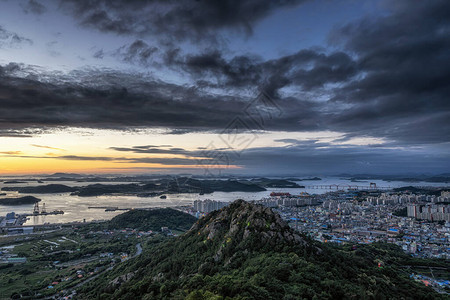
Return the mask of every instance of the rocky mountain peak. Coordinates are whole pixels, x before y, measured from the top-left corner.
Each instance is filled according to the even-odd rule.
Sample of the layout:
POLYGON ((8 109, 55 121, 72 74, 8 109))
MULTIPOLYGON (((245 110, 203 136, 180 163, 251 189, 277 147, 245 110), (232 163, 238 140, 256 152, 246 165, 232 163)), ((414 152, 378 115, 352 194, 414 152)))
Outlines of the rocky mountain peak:
POLYGON ((203 237, 205 242, 212 242, 220 246, 217 256, 220 257, 224 249, 232 247, 234 251, 241 250, 254 250, 267 246, 274 247, 286 245, 303 245, 307 242, 283 221, 280 216, 269 208, 247 202, 243 200, 236 200, 228 206, 213 212, 197 221, 186 235, 197 235, 203 237))

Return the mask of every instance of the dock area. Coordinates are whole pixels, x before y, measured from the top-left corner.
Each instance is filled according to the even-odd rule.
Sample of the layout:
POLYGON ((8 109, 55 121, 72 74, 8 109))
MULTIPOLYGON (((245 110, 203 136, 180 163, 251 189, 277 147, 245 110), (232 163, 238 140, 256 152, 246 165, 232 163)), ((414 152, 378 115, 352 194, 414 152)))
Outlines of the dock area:
POLYGON ((104 209, 106 211, 128 211, 133 209, 131 208, 122 208, 110 206, 89 206, 88 209, 104 209))

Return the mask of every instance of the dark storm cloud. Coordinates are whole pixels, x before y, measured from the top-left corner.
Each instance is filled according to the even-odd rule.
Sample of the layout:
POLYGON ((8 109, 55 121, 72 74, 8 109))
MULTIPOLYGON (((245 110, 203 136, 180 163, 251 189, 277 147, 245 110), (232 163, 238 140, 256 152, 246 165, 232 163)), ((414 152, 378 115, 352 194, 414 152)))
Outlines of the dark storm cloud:
MULTIPOLYGON (((194 166, 194 167, 198 165, 199 161, 195 159, 183 158, 160 158, 147 157, 143 158, 139 158, 127 159, 127 161, 122 162, 125 163, 134 163, 143 164, 141 163, 149 164, 153 164, 174 165, 189 165, 194 166)), ((208 161, 208 159, 201 159, 201 161, 208 161)))
POLYGON ((145 145, 141 146, 135 146, 130 149, 142 149, 159 148, 163 148, 174 147, 171 145, 145 145))
POLYGON ((21 6, 24 12, 28 14, 29 13, 40 15, 46 12, 47 10, 47 8, 39 2, 34 0, 30 0, 25 4, 21 4, 21 6))
MULTIPOLYGON (((266 94, 272 98, 280 108, 281 113, 264 123, 265 130, 305 131, 324 130, 339 131, 346 134, 345 138, 368 136, 383 138, 410 145, 447 142, 450 135, 450 86, 447 81, 450 76, 450 1, 403 1, 389 2, 391 12, 375 18, 364 18, 337 28, 330 34, 335 47, 328 49, 302 49, 292 54, 268 60, 252 54, 232 56, 214 48, 197 53, 184 53, 185 49, 169 47, 158 51, 142 39, 120 49, 117 53, 121 60, 139 64, 152 64, 155 55, 159 55, 167 66, 193 84, 171 84, 158 79, 106 70, 75 71, 63 76, 39 73, 31 68, 15 64, 0 66, 0 136, 7 130, 20 130, 30 127, 80 126, 98 128, 166 127, 174 134, 209 130, 220 132, 237 117, 244 125, 242 131, 255 129, 254 119, 244 111, 252 99, 247 91, 263 85, 266 94)), ((190 29, 194 36, 204 32, 208 33, 221 28, 241 28, 244 13, 249 15, 249 25, 268 14, 271 10, 291 2, 240 1, 232 2, 191 2, 133 1, 126 5, 121 1, 65 1, 81 21, 102 30, 123 33, 143 33, 155 24, 165 26, 162 35, 181 34, 190 29), (145 14, 147 5, 164 14, 153 20, 151 14, 133 19, 130 14, 135 11, 145 14), (202 9, 194 10, 188 20, 173 17, 201 4, 202 9), (219 11, 227 17, 217 17, 215 8, 224 5, 226 9, 219 11), (235 10, 229 16, 225 13, 232 3, 235 10), (203 25, 203 21, 215 17, 211 24, 203 25), (108 18, 119 23, 115 25, 107 22, 108 18)), ((101 51, 96 55, 100 58, 106 54, 101 51)))
POLYGON ((175 147, 168 148, 164 148, 153 146, 137 146, 133 147, 111 147, 109 148, 116 151, 125 152, 137 153, 156 154, 175 154, 180 155, 193 156, 194 153, 190 151, 180 148, 173 148, 175 147))
POLYGON ((214 151, 210 151, 205 147, 199 147, 198 150, 189 150, 181 148, 161 145, 163 146, 144 146, 122 147, 110 147, 109 149, 121 152, 125 152, 143 154, 163 154, 178 155, 182 155, 186 157, 186 159, 191 159, 192 164, 192 158, 199 159, 210 159, 214 158, 215 152, 220 150, 220 152, 228 155, 229 148, 214 148, 214 151))
MULTIPOLYGON (((175 165, 190 165, 194 166, 198 164, 199 161, 196 159, 182 158, 174 157, 170 158, 148 157, 131 158, 123 157, 104 157, 82 156, 71 155, 69 156, 61 156, 45 157, 47 158, 51 158, 64 160, 87 161, 104 161, 120 163, 143 164, 152 164, 175 165)), ((202 158, 201 161, 207 161, 209 158, 202 158)))
POLYGON ((194 132, 196 131, 191 129, 185 128, 186 129, 180 128, 174 128, 176 129, 171 129, 168 133, 168 134, 175 135, 181 135, 194 132))
POLYGON ((106 51, 102 49, 95 51, 92 56, 97 59, 102 59, 106 56, 113 57, 123 62, 143 67, 160 67, 162 59, 159 47, 151 46, 139 38, 132 43, 124 45, 114 50, 110 51, 106 51))
MULTIPOLYGON (((364 172, 369 167, 372 171, 381 173, 402 171, 407 172, 414 171, 418 168, 425 170, 436 170, 443 172, 449 169, 449 154, 444 152, 434 153, 427 148, 400 151, 396 143, 373 146, 338 145, 317 140, 280 139, 276 141, 288 144, 284 146, 260 147, 247 149, 238 157, 231 149, 215 149, 222 156, 227 157, 226 164, 244 166, 251 171, 260 172, 271 172, 267 170, 284 170, 285 174, 294 173, 318 173, 335 174, 345 170, 356 172, 364 172)), ((213 156, 209 156, 207 151, 195 151, 183 150, 182 153, 188 157, 199 157, 205 159, 201 162, 196 159, 180 159, 179 164, 194 165, 210 167, 215 164, 213 156)), ((159 149, 159 147, 134 146, 127 148, 111 148, 119 151, 135 153, 157 153, 180 154, 176 151, 154 152, 145 150, 159 149), (145 149, 142 152, 135 149, 145 149)), ((156 158, 137 158, 135 163, 155 163, 174 164, 171 158, 164 159, 156 158)), ((135 159, 127 159, 132 162, 135 159)))
POLYGON ((1 26, 0 27, 0 49, 3 48, 13 48, 20 47, 23 45, 32 45, 33 41, 16 33, 9 31, 1 26))
POLYGON ((391 14, 373 18, 366 17, 336 29, 330 35, 335 47, 343 49, 332 52, 325 50, 301 50, 294 54, 266 61, 256 56, 246 55, 228 58, 218 49, 198 54, 183 54, 179 48, 167 51, 165 62, 173 68, 191 74, 200 87, 228 88, 241 88, 255 83, 264 84, 266 91, 271 97, 280 98, 280 90, 285 88, 297 90, 296 98, 310 99, 306 93, 313 92, 312 97, 324 97, 323 105, 318 104, 316 108, 321 110, 314 120, 318 126, 324 129, 346 132, 350 136, 366 135, 398 140, 409 143, 436 143, 448 141, 450 134, 450 87, 448 80, 450 72, 450 2, 437 0, 424 2, 401 1, 390 4, 391 14))
MULTIPOLYGON (((65 75, 57 74, 56 79, 50 74, 36 73, 32 67, 15 64, 0 66, 0 129, 16 130, 32 127, 41 127, 76 126, 96 128, 110 128, 125 129, 133 127, 149 127, 184 128, 191 131, 222 130, 234 117, 239 116, 248 123, 252 122, 249 117, 243 111, 251 99, 205 93, 191 86, 181 86, 142 76, 141 74, 131 74, 105 70, 74 71, 65 75)), ((297 120, 311 118, 315 115, 312 109, 313 105, 293 99, 283 99, 283 106, 287 108, 287 112, 282 119, 273 119, 267 125, 277 129, 289 128, 306 129, 313 127, 309 123, 300 124, 297 120)))
POLYGON ((112 54, 125 62, 137 64, 145 66, 145 65, 149 65, 152 61, 154 55, 159 49, 153 46, 149 46, 148 44, 141 40, 137 40, 132 43, 121 47, 112 54))
POLYGON ((99 59, 103 59, 105 55, 104 51, 105 50, 101 49, 97 51, 93 54, 93 57, 99 59))
POLYGON ((303 144, 303 145, 288 147, 269 147, 248 149, 237 161, 232 163, 245 165, 248 170, 255 172, 261 172, 270 173, 266 170, 280 170, 286 174, 336 174, 340 173, 344 170, 351 173, 366 172, 385 174, 390 173, 401 173, 416 172, 421 169, 424 172, 445 172, 450 168, 449 157, 448 153, 431 154, 429 150, 419 151, 400 151, 395 148, 390 149, 386 148, 380 149, 367 146, 341 146, 329 145, 329 147, 317 147, 314 145, 303 144))
MULTIPOLYGON (((289 139, 276 139, 275 142, 280 142, 288 144, 285 148, 296 147, 304 149, 306 147, 315 148, 326 147, 330 147, 331 145, 330 143, 320 142, 320 140, 316 139, 305 140, 289 139)), ((332 146, 334 147, 338 147, 340 146, 334 145, 332 146)))
POLYGON ((240 87, 249 85, 250 82, 260 82, 263 75, 261 63, 261 59, 257 57, 243 56, 238 56, 228 60, 224 58, 219 50, 214 50, 200 54, 182 56, 179 50, 175 49, 171 49, 167 51, 165 58, 165 63, 179 71, 184 71, 188 73, 198 80, 202 78, 209 78, 204 84, 211 86, 230 87, 240 87), (210 80, 211 76, 216 80, 210 80))
POLYGON ((277 97, 277 91, 282 88, 288 86, 299 88, 305 91, 323 88, 326 84, 346 82, 357 74, 356 63, 345 52, 334 52, 330 54, 313 50, 301 50, 294 54, 275 59, 264 61, 260 57, 248 55, 236 56, 227 60, 219 50, 215 50, 195 55, 182 56, 179 51, 170 50, 166 55, 165 64, 188 73, 198 80, 202 80, 203 85, 224 88, 239 88, 255 84, 264 85, 268 94, 273 97, 277 97))
POLYGON ((203 163, 210 160, 210 158, 206 158, 194 159, 173 157, 171 158, 145 157, 134 158, 120 157, 89 156, 71 155, 60 156, 56 155, 40 156, 26 155, 22 155, 22 151, 7 151, 3 152, 0 152, 0 157, 10 157, 28 159, 53 159, 75 161, 92 161, 111 162, 121 164, 121 163, 136 164, 151 164, 174 165, 190 165, 194 167, 198 165, 201 161, 203 163))
POLYGON ((355 55, 361 79, 349 82, 341 88, 334 90, 333 100, 339 104, 349 105, 349 109, 337 112, 330 116, 332 124, 336 129, 371 135, 404 140, 408 142, 421 141, 427 143, 448 141, 450 134, 450 86, 447 81, 450 76, 450 1, 397 1, 391 4, 393 12, 389 15, 372 19, 366 18, 339 28, 331 33, 332 39, 337 45, 342 45, 355 55))
POLYGON ((44 133, 46 131, 45 128, 32 128, 12 129, 1 129, 1 125, 0 127, 0 137, 14 137, 25 138, 30 137, 44 133))
POLYGON ((255 23, 279 8, 295 6, 305 1, 303 0, 278 0, 270 1, 248 0, 198 0, 176 1, 154 0, 103 0, 99 1, 79 0, 61 0, 62 7, 75 16, 78 22, 83 26, 94 28, 103 32, 109 32, 126 35, 133 34, 140 36, 146 35, 163 36, 165 39, 169 37, 179 40, 193 40, 214 39, 219 29, 233 29, 250 34, 255 23))

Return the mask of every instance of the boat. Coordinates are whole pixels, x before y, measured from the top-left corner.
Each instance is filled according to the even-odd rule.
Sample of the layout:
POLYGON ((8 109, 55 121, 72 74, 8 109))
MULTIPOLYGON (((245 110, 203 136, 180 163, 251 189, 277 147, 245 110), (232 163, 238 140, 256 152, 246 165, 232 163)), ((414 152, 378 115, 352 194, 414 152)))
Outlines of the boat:
POLYGON ((160 199, 166 199, 168 197, 166 195, 162 195, 161 197, 160 195, 160 199))

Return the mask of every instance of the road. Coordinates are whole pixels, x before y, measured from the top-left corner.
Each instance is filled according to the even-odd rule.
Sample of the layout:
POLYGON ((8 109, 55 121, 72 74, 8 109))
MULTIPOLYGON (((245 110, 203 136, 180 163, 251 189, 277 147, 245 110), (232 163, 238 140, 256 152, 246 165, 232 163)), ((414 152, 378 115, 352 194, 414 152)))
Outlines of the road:
POLYGON ((58 267, 66 267, 76 265, 84 264, 95 261, 100 259, 99 257, 95 256, 96 257, 84 258, 70 261, 57 264, 58 267))
POLYGON ((136 245, 136 250, 137 248, 135 255, 134 254, 133 258, 140 255, 142 252, 142 248, 140 243, 139 243, 137 244, 136 245))
MULTIPOLYGON (((97 274, 90 277, 82 282, 81 282, 70 289, 72 291, 77 289, 87 283, 93 280, 102 274, 103 274, 113 269, 113 266, 111 266, 97 274)), ((139 243, 137 244, 136 245, 136 249, 137 249, 135 254, 132 258, 139 256, 142 252, 143 251, 142 247, 140 243, 139 243)))

